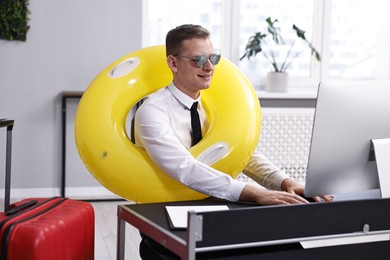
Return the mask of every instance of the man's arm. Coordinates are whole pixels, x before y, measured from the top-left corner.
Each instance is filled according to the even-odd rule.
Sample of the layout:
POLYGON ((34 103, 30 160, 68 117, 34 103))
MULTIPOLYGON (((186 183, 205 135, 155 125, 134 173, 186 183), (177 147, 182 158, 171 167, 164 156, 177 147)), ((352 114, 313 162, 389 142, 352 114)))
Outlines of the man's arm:
POLYGON ((290 177, 282 171, 267 158, 260 150, 259 145, 258 145, 255 151, 246 167, 242 172, 261 185, 269 189, 281 191, 282 190, 282 184, 284 180, 290 177))
POLYGON ((146 102, 138 109, 135 122, 136 138, 140 141, 141 145, 147 152, 150 157, 156 164, 161 169, 166 173, 188 187, 207 195, 232 201, 236 201, 240 200, 264 205, 279 204, 303 203, 308 202, 297 195, 290 193, 278 191, 270 191, 241 182, 232 178, 227 174, 216 170, 209 166, 196 160, 186 148, 179 141, 170 125, 170 119, 165 112, 161 110, 161 106, 146 106, 146 102))

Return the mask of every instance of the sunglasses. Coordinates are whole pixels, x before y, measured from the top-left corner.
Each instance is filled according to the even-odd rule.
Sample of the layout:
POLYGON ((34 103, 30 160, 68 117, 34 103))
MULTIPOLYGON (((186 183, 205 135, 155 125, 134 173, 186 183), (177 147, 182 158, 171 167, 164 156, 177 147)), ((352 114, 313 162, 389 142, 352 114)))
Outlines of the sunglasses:
POLYGON ((190 59, 196 63, 197 67, 202 68, 204 67, 209 59, 212 65, 216 65, 219 63, 221 56, 222 55, 216 54, 211 54, 210 56, 206 55, 202 55, 191 57, 179 55, 175 54, 177 55, 172 55, 176 57, 181 57, 190 59))

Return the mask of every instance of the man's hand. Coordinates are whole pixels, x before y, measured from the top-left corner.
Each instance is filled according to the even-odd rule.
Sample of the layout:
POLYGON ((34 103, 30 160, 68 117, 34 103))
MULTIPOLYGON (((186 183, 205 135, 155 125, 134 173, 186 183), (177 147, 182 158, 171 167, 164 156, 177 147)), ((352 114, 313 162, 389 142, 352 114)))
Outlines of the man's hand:
MULTIPOLYGON (((304 186, 300 183, 290 178, 287 178, 282 182, 281 187, 282 190, 293 194, 304 195, 304 186)), ((317 202, 325 201, 326 202, 331 202, 333 199, 333 197, 329 195, 324 195, 322 196, 317 196, 313 197, 313 200, 317 202)))
POLYGON ((250 202, 261 205, 270 205, 293 204, 301 204, 308 203, 308 201, 301 197, 293 193, 289 193, 284 191, 272 191, 257 187, 247 184, 242 191, 240 196, 240 200, 250 202))

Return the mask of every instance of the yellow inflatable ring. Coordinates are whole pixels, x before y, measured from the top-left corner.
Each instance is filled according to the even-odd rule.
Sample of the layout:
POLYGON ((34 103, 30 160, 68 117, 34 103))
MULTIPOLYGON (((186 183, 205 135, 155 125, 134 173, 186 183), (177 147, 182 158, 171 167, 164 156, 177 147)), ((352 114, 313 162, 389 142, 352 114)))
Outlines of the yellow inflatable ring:
MULTIPOLYGON (((172 79, 172 74, 167 65, 164 46, 153 46, 136 51, 125 56, 113 63, 97 75, 83 95, 77 110, 75 124, 75 136, 77 149, 82 160, 92 175, 105 187, 119 196, 135 202, 154 202, 188 200, 205 198, 206 195, 194 191, 175 180, 155 166, 144 150, 137 147, 130 141, 126 129, 126 120, 129 112, 137 102, 149 94, 168 85, 172 79)), ((243 169, 248 162, 255 148, 260 135, 261 121, 261 111, 258 99, 252 86, 245 76, 230 62, 223 57, 216 67, 210 88, 202 92, 202 101, 211 127, 200 142, 189 150, 193 155, 216 169, 226 173, 235 178, 243 169)))

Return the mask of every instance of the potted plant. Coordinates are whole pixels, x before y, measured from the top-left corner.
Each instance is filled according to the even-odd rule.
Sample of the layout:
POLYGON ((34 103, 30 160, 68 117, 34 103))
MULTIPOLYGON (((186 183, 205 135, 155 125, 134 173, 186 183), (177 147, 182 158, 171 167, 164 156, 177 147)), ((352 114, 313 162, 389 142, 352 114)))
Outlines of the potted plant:
MULTIPOLYGON (((287 69, 291 64, 293 60, 303 52, 303 50, 299 51, 294 50, 296 41, 292 41, 291 43, 287 44, 281 36, 281 29, 275 25, 279 20, 269 17, 265 20, 267 24, 267 30, 265 33, 257 32, 249 38, 243 56, 239 59, 249 58, 254 57, 261 52, 271 67, 271 71, 267 75, 266 86, 266 90, 271 91, 287 91, 288 77, 287 69), (278 45, 289 45, 288 51, 280 63, 276 59, 278 49, 278 45)), ((297 40, 301 40, 310 50, 312 55, 314 55, 317 61, 321 61, 320 54, 309 41, 305 38, 305 32, 293 24, 292 29, 296 32, 297 40)))

